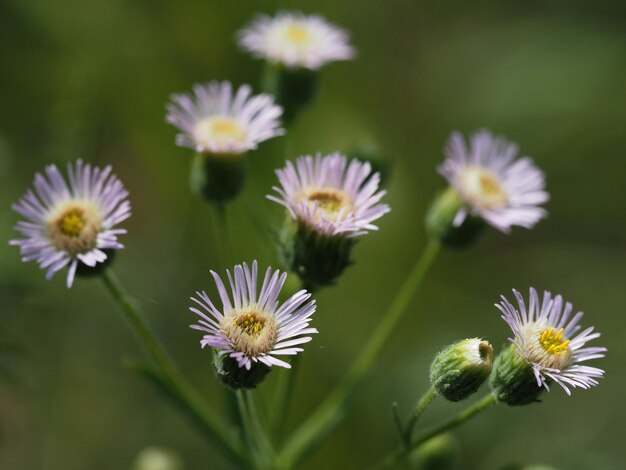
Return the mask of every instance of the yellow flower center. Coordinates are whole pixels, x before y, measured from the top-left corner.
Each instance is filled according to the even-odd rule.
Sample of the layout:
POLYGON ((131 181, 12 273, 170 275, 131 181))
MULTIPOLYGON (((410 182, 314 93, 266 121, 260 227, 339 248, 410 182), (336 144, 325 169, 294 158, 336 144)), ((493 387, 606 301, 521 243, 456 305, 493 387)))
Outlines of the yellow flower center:
POLYGON ((85 220, 83 216, 83 210, 76 208, 68 211, 57 221, 57 225, 61 233, 69 237, 75 238, 80 235, 85 225, 85 220))
POLYGON ((236 326, 243 332, 249 336, 256 338, 260 335, 265 325, 266 320, 258 315, 253 311, 241 315, 235 322, 236 326))
POLYGON ((487 209, 497 209, 505 205, 508 199, 500 181, 497 176, 485 169, 475 166, 470 166, 463 171, 460 177, 460 183, 462 192, 471 204, 487 209))
POLYGON ((557 355, 562 354, 568 351, 570 340, 565 339, 563 335, 564 328, 555 331, 555 328, 549 328, 541 333, 539 337, 539 342, 543 348, 548 354, 557 355))
POLYGON ((327 220, 335 221, 344 219, 350 212, 354 210, 354 205, 351 197, 341 190, 333 188, 309 188, 301 193, 298 199, 306 201, 311 209, 315 206, 318 208, 316 215, 316 222, 318 222, 322 217, 327 220))
POLYGON ((200 144, 210 148, 213 146, 220 146, 229 143, 243 143, 246 141, 247 133, 245 128, 234 119, 229 117, 210 117, 200 120, 196 125, 193 133, 195 138, 200 144))
POLYGON ((317 207, 321 208, 328 212, 336 213, 340 211, 344 204, 346 199, 345 195, 337 191, 325 190, 318 190, 308 195, 308 200, 313 203, 317 203, 317 207))
POLYGON ((309 39, 309 35, 308 31, 304 28, 300 26, 294 25, 290 25, 286 32, 286 35, 289 41, 300 44, 305 43, 309 39))
POLYGON ((225 317, 221 324, 221 328, 226 337, 228 337, 234 350, 240 352, 242 352, 249 356, 256 356, 270 352, 275 345, 278 334, 278 325, 272 316, 253 306, 243 310, 235 311, 225 317))
POLYGON ((48 233, 55 247, 68 253, 74 255, 88 251, 96 246, 98 233, 100 232, 102 223, 101 217, 98 209, 92 205, 81 201, 72 201, 62 206, 55 211, 48 221, 48 233))

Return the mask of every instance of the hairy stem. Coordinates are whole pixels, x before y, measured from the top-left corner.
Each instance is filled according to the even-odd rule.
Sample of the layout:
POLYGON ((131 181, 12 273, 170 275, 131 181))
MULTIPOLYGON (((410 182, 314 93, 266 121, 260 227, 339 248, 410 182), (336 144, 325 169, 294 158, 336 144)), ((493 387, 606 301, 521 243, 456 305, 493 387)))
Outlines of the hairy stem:
POLYGON ((416 405, 412 414, 403 430, 402 437, 404 442, 407 447, 410 446, 413 431, 417 422, 427 407, 437 396, 437 392, 435 388, 431 386, 427 392, 421 397, 416 405))
POLYGON ((293 467, 304 454, 308 452, 328 434, 341 420, 346 411, 347 405, 357 387, 369 372, 407 308, 422 280, 438 254, 440 246, 437 241, 431 240, 410 273, 374 332, 349 371, 342 380, 312 414, 291 436, 286 443, 280 455, 280 459, 286 467, 293 467))

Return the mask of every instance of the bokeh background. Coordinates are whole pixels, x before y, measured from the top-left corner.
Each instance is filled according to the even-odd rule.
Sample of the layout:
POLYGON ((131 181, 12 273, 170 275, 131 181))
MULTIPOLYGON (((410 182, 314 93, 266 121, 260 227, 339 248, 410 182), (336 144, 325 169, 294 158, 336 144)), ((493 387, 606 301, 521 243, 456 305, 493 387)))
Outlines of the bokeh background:
MULTIPOLYGON (((346 420, 301 468, 362 468, 396 444, 389 404, 397 400, 405 413, 427 386, 428 363, 440 346, 466 336, 484 336, 499 348, 509 331, 493 306, 500 294, 533 286, 565 294, 604 335, 598 343, 610 348, 607 359, 596 363, 608 372, 598 388, 568 397, 557 387, 540 405, 518 408, 497 407, 454 433, 460 453, 457 469, 499 469, 508 464, 548 464, 560 469, 623 469, 626 426, 624 395, 626 244, 626 4, 621 1, 556 0, 552 1, 319 1, 314 5, 302 2, 94 0, 3 0, 0 4, 0 239, 0 469, 126 469, 144 447, 158 445, 177 451, 187 469, 229 468, 227 462, 141 380, 122 366, 122 358, 140 351, 97 281, 82 281, 67 291, 62 273, 48 284, 35 264, 21 264, 17 250, 8 246, 17 217, 10 208, 45 164, 83 159, 103 165, 110 162, 130 190, 134 212, 124 239, 127 248, 116 258, 116 270, 187 375, 219 407, 221 390, 212 375, 209 352, 200 350, 198 333, 189 329, 188 297, 199 287, 214 292, 207 270, 218 265, 208 207, 192 197, 187 187, 190 152, 174 146, 175 130, 164 123, 164 106, 171 92, 189 90, 194 82, 221 79, 257 85, 261 65, 238 51, 233 33, 257 13, 292 7, 317 12, 349 30, 359 53, 357 60, 325 67, 318 99, 288 132, 290 155, 343 150, 374 143, 393 165, 387 200, 394 210, 380 221, 380 231, 364 237, 355 250, 356 263, 335 286, 319 293, 315 325, 321 331, 305 352, 289 427, 308 414, 342 376, 372 330, 425 243, 423 216, 436 191, 445 185, 436 171, 448 133, 456 129, 466 132, 485 127, 510 137, 547 172, 550 217, 530 232, 520 228, 507 237, 490 230, 472 250, 442 254, 396 334, 355 399, 346 420)), ((250 178, 244 194, 231 207, 233 241, 239 260, 259 259, 262 265, 278 263, 267 228, 282 221, 282 210, 263 198, 274 181, 273 169, 284 161, 285 142, 278 138, 250 155, 250 178)), ((458 405, 437 401, 424 417, 424 426, 460 410, 458 405)), ((260 391, 267 404, 271 396, 272 376, 260 391)))

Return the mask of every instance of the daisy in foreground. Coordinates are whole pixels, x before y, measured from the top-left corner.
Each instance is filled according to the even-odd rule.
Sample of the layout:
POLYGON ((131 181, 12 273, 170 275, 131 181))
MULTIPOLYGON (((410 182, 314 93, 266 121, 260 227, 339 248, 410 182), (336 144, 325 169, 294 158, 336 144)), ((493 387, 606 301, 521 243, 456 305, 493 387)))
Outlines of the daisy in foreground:
POLYGON ((546 211, 538 206, 549 200, 549 195, 545 190, 544 174, 532 162, 528 157, 517 158, 518 150, 517 146, 501 137, 495 137, 489 131, 483 130, 472 135, 468 146, 460 133, 452 133, 445 149, 446 158, 439 170, 461 197, 462 203, 453 222, 453 226, 460 226, 469 215, 479 217, 500 231, 507 233, 516 225, 531 229, 540 219, 546 216, 546 211))
POLYGON ((174 94, 171 98, 171 103, 167 105, 167 113, 166 121, 178 128, 181 132, 177 137, 177 144, 195 150, 200 153, 229 156, 242 154, 249 150, 256 149, 259 143, 284 134, 284 130, 280 127, 281 107, 276 105, 273 98, 266 94, 252 95, 251 87, 243 84, 235 93, 229 81, 220 82, 214 81, 207 84, 196 84, 193 88, 193 94, 174 94))
POLYGON ((192 328, 206 333, 200 343, 202 347, 209 346, 217 349, 221 356, 226 355, 235 360, 240 368, 252 369, 253 363, 261 363, 269 367, 276 366, 291 368, 290 364, 276 356, 295 355, 304 350, 297 345, 311 341, 311 334, 317 333, 316 328, 309 328, 310 318, 315 311, 315 300, 308 300, 312 296, 306 290, 302 290, 293 295, 280 306, 277 299, 288 274, 267 267, 259 293, 257 283, 258 265, 254 260, 251 270, 246 263, 234 267, 233 277, 228 270, 227 275, 232 293, 232 299, 218 274, 212 271, 222 305, 221 309, 216 308, 205 291, 196 292, 197 296, 190 299, 201 308, 190 307, 191 311, 201 317, 196 324, 191 325, 192 328))
POLYGON ((276 171, 281 187, 272 187, 279 195, 267 195, 269 199, 286 207, 291 217, 303 225, 321 234, 333 236, 353 237, 365 234, 370 230, 377 230, 377 226, 371 223, 390 211, 389 205, 379 203, 386 191, 379 191, 380 177, 378 173, 372 174, 370 164, 361 162, 355 159, 348 161, 347 157, 338 153, 322 157, 319 153, 316 157, 304 156, 297 159, 295 165, 289 161, 284 168, 276 171))
POLYGON ((322 17, 318 15, 306 15, 299 13, 279 12, 275 17, 260 15, 248 26, 238 33, 239 45, 254 56, 264 59, 272 63, 280 63, 289 68, 295 68, 299 67, 316 70, 328 62, 352 59, 356 53, 350 44, 347 33, 341 29, 329 23, 322 17))
POLYGON ((580 332, 579 322, 584 313, 579 312, 572 316, 573 308, 571 302, 564 303, 560 295, 553 297, 549 292, 545 292, 541 301, 536 290, 531 287, 529 301, 527 306, 522 296, 517 290, 513 290, 518 305, 518 309, 503 296, 501 302, 495 306, 502 312, 502 317, 512 329, 514 337, 509 339, 518 355, 532 368, 538 386, 547 389, 550 381, 556 382, 570 395, 569 387, 586 389, 598 384, 596 379, 603 376, 604 371, 598 368, 582 365, 584 361, 605 357, 606 347, 585 347, 586 343, 600 336, 591 326, 580 332))
POLYGON ((119 179, 113 174, 110 166, 101 169, 78 160, 75 164, 68 164, 68 183, 54 164, 45 168, 45 175, 37 173, 34 180, 34 190, 29 190, 12 208, 28 220, 18 222, 14 228, 25 237, 10 241, 11 245, 19 246, 23 261, 36 261, 42 269, 46 269, 48 281, 58 271, 68 265, 67 286, 72 286, 79 262, 92 268, 108 259, 105 250, 116 250, 124 247, 117 240, 118 235, 125 234, 127 230, 113 227, 132 215, 130 205, 127 199, 128 193, 119 179))

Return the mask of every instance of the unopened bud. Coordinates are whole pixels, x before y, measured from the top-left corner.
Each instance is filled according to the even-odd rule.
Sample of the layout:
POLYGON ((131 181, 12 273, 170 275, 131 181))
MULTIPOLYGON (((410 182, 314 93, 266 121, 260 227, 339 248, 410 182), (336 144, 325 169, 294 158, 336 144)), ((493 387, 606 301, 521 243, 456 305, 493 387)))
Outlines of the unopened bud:
POLYGON ((490 343, 478 338, 473 338, 460 341, 447 347, 437 354, 431 365, 430 375, 431 382, 439 394, 450 401, 462 401, 477 391, 480 386, 485 382, 491 373, 493 362, 493 348, 490 343))

